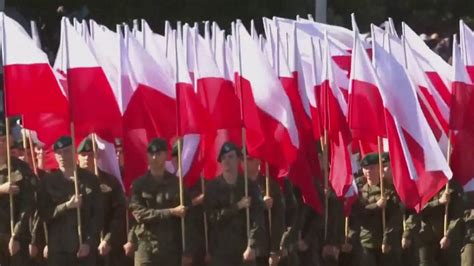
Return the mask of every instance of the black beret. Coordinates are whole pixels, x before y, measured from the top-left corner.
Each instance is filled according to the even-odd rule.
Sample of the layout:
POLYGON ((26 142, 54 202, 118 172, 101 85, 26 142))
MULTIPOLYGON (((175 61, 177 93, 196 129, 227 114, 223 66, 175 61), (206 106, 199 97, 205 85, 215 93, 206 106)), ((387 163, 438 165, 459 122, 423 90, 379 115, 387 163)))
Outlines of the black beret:
POLYGON ((367 153, 363 158, 360 163, 361 167, 364 167, 372 165, 379 164, 379 154, 377 153, 367 153))
POLYGON ((238 157, 242 157, 242 153, 240 149, 234 143, 230 142, 225 142, 222 146, 218 155, 217 161, 220 162, 221 162, 221 160, 222 156, 232 151, 236 151, 238 157))
POLYGON ((151 140, 148 146, 147 151, 150 154, 154 154, 163 151, 168 151, 168 147, 167 143, 164 139, 158 138, 154 138, 156 139, 151 140))
POLYGON ((54 143, 53 147, 54 151, 56 151, 58 150, 72 145, 72 138, 69 136, 62 136, 54 143))
POLYGON ((88 152, 92 152, 93 150, 93 144, 91 139, 89 138, 85 138, 80 144, 78 148, 78 153, 88 152))

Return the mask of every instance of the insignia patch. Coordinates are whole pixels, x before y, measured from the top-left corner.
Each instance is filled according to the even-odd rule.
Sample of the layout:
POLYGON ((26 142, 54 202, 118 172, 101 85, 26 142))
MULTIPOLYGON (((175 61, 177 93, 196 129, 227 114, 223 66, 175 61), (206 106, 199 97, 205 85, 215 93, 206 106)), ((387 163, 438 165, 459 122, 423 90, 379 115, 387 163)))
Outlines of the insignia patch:
POLYGON ((100 187, 101 191, 104 193, 111 192, 112 190, 113 189, 109 186, 105 184, 101 184, 100 187))
POLYGON ((11 182, 13 183, 21 181, 23 178, 22 173, 21 175, 20 171, 17 170, 11 173, 11 182))
POLYGON ((157 203, 162 203, 163 201, 163 196, 160 192, 160 194, 157 194, 156 199, 157 203))
POLYGON ((85 192, 86 190, 86 194, 90 194, 92 191, 92 189, 91 189, 87 187, 86 186, 85 192))
POLYGON ((142 192, 142 197, 146 199, 151 199, 152 197, 152 195, 150 193, 142 192))

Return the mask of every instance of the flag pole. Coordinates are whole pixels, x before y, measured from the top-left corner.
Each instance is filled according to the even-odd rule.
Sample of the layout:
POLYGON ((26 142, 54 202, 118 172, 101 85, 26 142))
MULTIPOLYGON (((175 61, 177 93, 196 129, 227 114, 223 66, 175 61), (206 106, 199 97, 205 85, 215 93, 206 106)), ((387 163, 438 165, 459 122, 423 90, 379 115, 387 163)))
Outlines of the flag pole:
MULTIPOLYGON (((271 196, 270 189, 270 181, 269 166, 268 162, 265 162, 265 174, 266 192, 266 196, 269 197, 271 196)), ((269 233, 271 236, 272 228, 272 211, 270 207, 268 210, 269 229, 269 233)))
MULTIPOLYGON (((377 138, 378 146, 378 161, 379 165, 380 185, 380 194, 382 199, 386 198, 385 197, 385 190, 383 176, 383 167, 382 160, 383 146, 382 139, 379 135, 377 138)), ((383 232, 385 232, 386 226, 386 210, 384 206, 382 209, 382 226, 383 232)))
MULTIPOLYGON (((443 224, 443 233, 445 237, 447 235, 448 225, 449 204, 449 200, 448 200, 445 205, 444 217, 443 224)), ((451 157, 452 144, 451 142, 452 132, 453 131, 449 130, 448 135, 448 144, 446 157, 447 159, 447 164, 450 165, 451 157)), ((447 195, 449 194, 449 180, 446 184, 444 193, 447 195)))
MULTIPOLYGON (((243 149, 242 149, 244 164, 244 186, 245 197, 248 197, 248 171, 247 158, 246 135, 246 131, 244 119, 243 100, 242 76, 243 75, 242 70, 241 46, 240 41, 240 36, 239 31, 242 23, 238 20, 235 25, 234 31, 237 45, 238 57, 238 63, 239 71, 238 82, 239 86, 238 90, 240 94, 241 111, 242 133, 242 145, 243 149)), ((246 208, 246 222, 247 238, 250 239, 250 212, 249 208, 246 208)))
MULTIPOLYGON (((178 38, 180 38, 179 34, 181 31, 181 22, 178 20, 176 32, 174 36, 175 54, 175 64, 176 70, 175 75, 176 81, 177 113, 176 111, 177 117, 177 132, 178 138, 177 142, 178 150, 178 169, 179 191, 179 195, 180 205, 183 206, 184 204, 184 195, 182 169, 182 150, 181 127, 180 107, 179 104, 179 90, 177 90, 177 85, 179 81, 179 70, 178 47, 178 38)), ((185 236, 185 219, 183 216, 181 219, 181 227, 182 247, 184 251, 186 245, 185 236)))
POLYGON ((345 244, 348 244, 349 236, 349 216, 345 216, 345 228, 344 226, 345 230, 344 228, 345 240, 345 244))
MULTIPOLYGON (((6 134, 7 150, 7 179, 11 187, 12 184, 11 181, 11 168, 10 133, 10 122, 6 111, 7 110, 7 103, 6 90, 4 89, 4 106, 6 134)), ((14 230, 14 212, 13 195, 10 191, 9 196, 9 200, 10 222, 10 229, 11 235, 13 238, 14 230)), ((6 57, 6 47, 5 41, 2 41, 2 54, 4 61, 6 57)), ((2 30, 2 39, 5 40, 5 31, 6 30, 2 30)), ((3 18, 2 23, 3 29, 5 28, 5 23, 3 18)), ((2 81, 5 89, 5 77, 2 81)))
POLYGON ((325 207, 324 208, 324 239, 327 240, 328 230, 328 223, 329 223, 328 219, 329 213, 328 209, 329 205, 329 182, 328 178, 329 172, 328 166, 329 162, 328 153, 328 134, 326 128, 324 131, 324 135, 323 140, 323 142, 324 140, 322 154, 323 152, 323 164, 324 186, 324 203, 325 207))
MULTIPOLYGON (((75 195, 76 199, 79 198, 79 189, 77 171, 76 154, 75 131, 74 118, 73 113, 72 102, 73 104, 71 92, 68 93, 70 108, 70 128, 72 143, 72 157, 74 161, 73 172, 74 185, 75 195)), ((77 227, 79 242, 80 246, 83 243, 82 238, 82 223, 80 207, 76 207, 77 217, 77 227)), ((65 38, 66 45, 65 46, 67 59, 67 66, 69 69, 69 48, 67 43, 68 41, 68 27, 66 23, 70 23, 66 19, 68 18, 63 18, 62 22, 64 26, 65 38)))

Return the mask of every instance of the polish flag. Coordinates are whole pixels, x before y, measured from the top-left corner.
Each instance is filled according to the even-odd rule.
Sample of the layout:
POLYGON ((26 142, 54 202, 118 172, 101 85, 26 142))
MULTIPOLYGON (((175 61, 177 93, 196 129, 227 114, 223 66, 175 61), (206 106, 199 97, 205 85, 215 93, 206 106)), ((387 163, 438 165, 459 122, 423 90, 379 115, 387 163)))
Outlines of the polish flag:
POLYGON ((52 144, 61 136, 69 133, 69 109, 67 99, 63 93, 50 65, 47 56, 30 37, 26 31, 15 21, 1 12, 1 18, 3 26, 2 35, 2 43, 5 93, 5 116, 12 116, 22 115, 25 128, 36 131, 39 139, 48 146, 52 144))
MULTIPOLYGON (((202 104, 210 114, 210 118, 218 132, 217 131, 218 138, 209 143, 205 146, 207 147, 205 175, 208 179, 218 175, 219 168, 216 159, 222 145, 225 141, 231 141, 237 144, 241 144, 241 130, 240 103, 235 91, 232 81, 228 80, 219 70, 208 44, 206 40, 200 36, 194 29, 189 36, 193 41, 195 60, 195 77, 197 81, 197 94, 202 104)), ((224 39, 220 39, 220 49, 224 49, 223 44, 224 39)))
POLYGON ((164 58, 161 60, 155 60, 131 34, 127 28, 125 28, 125 39, 121 43, 121 82, 124 107, 123 121, 124 131, 123 145, 124 157, 124 187, 128 191, 133 180, 144 174, 147 170, 147 162, 146 151, 148 143, 154 138, 159 137, 166 139, 170 142, 177 136, 176 131, 177 127, 176 114, 176 91, 173 77, 167 71, 169 62, 164 58))
MULTIPOLYGON (((368 55, 361 42, 357 31, 354 31, 354 46, 352 52, 352 58, 351 77, 350 77, 348 121, 352 132, 352 137, 357 140, 361 140, 368 142, 377 143, 377 137, 386 137, 385 121, 383 113, 383 103, 379 92, 380 84, 368 55)), ((384 62, 377 62, 378 65, 384 62)))
MULTIPOLYGON (((454 37, 453 50, 453 65, 454 73, 452 87, 453 94, 450 117, 450 128, 453 133, 453 146, 451 157, 451 168, 453 171, 453 177, 463 186, 465 191, 474 191, 474 163, 473 165, 474 153, 472 146, 474 143, 474 83, 470 80, 464 62, 468 57, 464 54, 464 61, 461 57, 461 51, 454 37)), ((468 41, 464 40, 465 44, 468 41)))
POLYGON ((321 100, 324 104, 326 111, 324 114, 324 126, 327 131, 328 141, 330 148, 330 167, 329 180, 335 192, 339 197, 343 197, 351 187, 353 178, 352 173, 352 169, 351 154, 349 149, 352 141, 350 130, 347 122, 348 112, 348 108, 347 101, 342 92, 338 87, 336 80, 335 69, 339 68, 333 61, 331 51, 333 50, 328 36, 326 34, 323 63, 323 77, 324 81, 321 87, 321 100))
POLYGON ((95 133, 103 139, 109 142, 113 143, 116 138, 122 136, 121 116, 119 108, 109 81, 93 53, 88 46, 84 39, 64 17, 61 24, 64 28, 67 69, 68 97, 70 108, 75 127, 75 133, 78 143, 91 133, 95 133))
POLYGON ((436 103, 442 111, 442 105, 450 106, 451 95, 450 86, 451 82, 450 80, 452 71, 452 67, 437 54, 429 48, 426 44, 409 26, 402 22, 403 36, 404 38, 414 52, 414 54, 419 62, 421 68, 432 84, 436 92, 431 92, 432 94, 436 93, 440 97, 435 97, 436 103))
MULTIPOLYGON (((384 62, 377 65, 376 71, 381 83, 380 92, 384 104, 389 148, 394 184, 400 198, 407 208, 414 208, 419 212, 425 205, 447 182, 452 177, 452 173, 434 136, 424 115, 417 96, 415 84, 411 81, 407 72, 387 50, 375 43, 374 48, 374 53, 377 62, 384 62)), ((390 42, 388 48, 392 42, 396 41, 394 36, 386 35, 386 42, 390 42)))

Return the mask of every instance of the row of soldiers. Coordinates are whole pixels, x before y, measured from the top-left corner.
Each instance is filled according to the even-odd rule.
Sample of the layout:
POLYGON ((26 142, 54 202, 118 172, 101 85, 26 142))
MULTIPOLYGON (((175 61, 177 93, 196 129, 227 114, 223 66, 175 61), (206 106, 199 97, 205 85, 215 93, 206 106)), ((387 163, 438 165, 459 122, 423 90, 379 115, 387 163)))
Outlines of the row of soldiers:
MULTIPOLYGON (((133 183, 128 203, 119 180, 100 169, 95 169, 92 139, 87 139, 78 146, 76 159, 71 137, 61 137, 53 146, 59 169, 47 172, 35 167, 33 172, 28 164, 17 158, 11 158, 10 182, 8 178, 7 146, 5 126, 0 123, 0 265, 112 265, 161 265, 165 266, 194 265, 236 266, 241 265, 430 265, 474 265, 474 197, 472 192, 466 194, 451 180, 448 189, 442 188, 420 212, 404 209, 393 187, 388 154, 383 155, 383 175, 381 180, 378 154, 368 154, 361 160, 362 174, 357 180, 359 196, 351 206, 349 218, 344 217, 345 201, 337 198, 334 192, 318 185, 322 201, 328 197, 327 215, 320 214, 305 203, 300 191, 286 179, 280 180, 268 179, 260 173, 260 160, 250 157, 244 158, 240 149, 232 143, 224 143, 217 159, 222 167, 222 174, 209 182, 199 182, 189 189, 181 187, 175 174, 167 170, 168 148, 166 141, 159 139, 152 140, 147 148, 148 171, 133 183), (240 169, 247 169, 248 183, 240 169), (447 207, 448 217, 443 219, 447 207)), ((178 151, 173 149, 172 160, 176 167, 178 151)))

